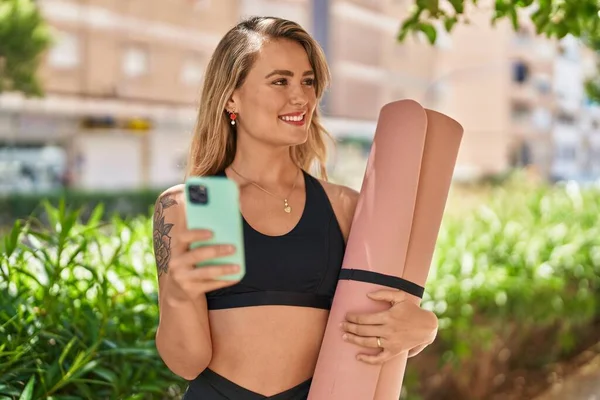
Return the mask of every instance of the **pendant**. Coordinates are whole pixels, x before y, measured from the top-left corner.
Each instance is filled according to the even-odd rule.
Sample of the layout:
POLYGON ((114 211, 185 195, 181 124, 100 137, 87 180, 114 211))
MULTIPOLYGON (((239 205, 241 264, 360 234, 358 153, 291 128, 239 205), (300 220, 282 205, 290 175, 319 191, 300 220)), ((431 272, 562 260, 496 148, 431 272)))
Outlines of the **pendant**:
POLYGON ((287 199, 284 199, 284 211, 289 214, 292 210, 288 203, 287 199))

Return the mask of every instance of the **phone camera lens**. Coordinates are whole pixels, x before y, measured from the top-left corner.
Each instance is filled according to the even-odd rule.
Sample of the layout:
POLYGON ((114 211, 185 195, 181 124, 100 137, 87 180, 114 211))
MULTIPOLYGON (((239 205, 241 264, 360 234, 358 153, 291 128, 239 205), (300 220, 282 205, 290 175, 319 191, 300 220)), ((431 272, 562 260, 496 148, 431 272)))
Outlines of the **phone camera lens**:
POLYGON ((190 200, 192 203, 199 204, 207 204, 208 202, 208 194, 207 189, 205 186, 199 185, 193 185, 189 187, 189 194, 190 200))

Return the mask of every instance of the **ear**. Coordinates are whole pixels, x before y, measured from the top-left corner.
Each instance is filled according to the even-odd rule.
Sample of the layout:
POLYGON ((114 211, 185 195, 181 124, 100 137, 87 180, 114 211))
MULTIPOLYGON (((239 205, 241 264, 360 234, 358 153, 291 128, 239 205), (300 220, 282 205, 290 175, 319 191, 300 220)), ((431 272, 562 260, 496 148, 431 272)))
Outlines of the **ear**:
POLYGON ((234 92, 234 93, 229 99, 226 104, 226 110, 231 113, 232 112, 239 113, 240 109, 239 104, 240 104, 238 100, 237 99, 237 93, 234 92))

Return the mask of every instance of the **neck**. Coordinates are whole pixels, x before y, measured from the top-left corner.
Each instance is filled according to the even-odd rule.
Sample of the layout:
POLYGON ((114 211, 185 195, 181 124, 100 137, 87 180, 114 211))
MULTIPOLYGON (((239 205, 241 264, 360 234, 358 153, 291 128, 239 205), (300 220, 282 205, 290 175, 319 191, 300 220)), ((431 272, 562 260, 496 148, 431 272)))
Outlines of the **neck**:
POLYGON ((291 158, 289 146, 281 147, 268 146, 266 144, 253 142, 251 146, 243 141, 238 140, 236 154, 231 165, 235 171, 244 177, 253 181, 267 183, 277 183, 290 180, 290 176, 296 176, 298 167, 291 158))

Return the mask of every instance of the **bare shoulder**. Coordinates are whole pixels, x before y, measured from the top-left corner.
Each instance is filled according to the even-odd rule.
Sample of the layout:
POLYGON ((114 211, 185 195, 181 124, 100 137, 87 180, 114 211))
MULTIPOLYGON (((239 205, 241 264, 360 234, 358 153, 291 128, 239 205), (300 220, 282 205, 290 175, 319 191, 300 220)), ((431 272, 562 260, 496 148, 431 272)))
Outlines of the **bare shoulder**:
POLYGON ((155 205, 153 223, 156 225, 162 218, 166 217, 169 219, 174 219, 179 220, 184 217, 185 210, 184 207, 184 184, 176 185, 169 188, 160 194, 157 199, 155 205))
POLYGON ((166 190, 159 195, 155 203, 153 218, 153 244, 158 275, 160 277, 167 272, 173 246, 172 240, 176 232, 184 229, 185 221, 184 185, 176 185, 166 190))
POLYGON ((350 230, 355 211, 359 196, 359 192, 353 189, 343 185, 336 184, 322 180, 320 181, 332 205, 335 214, 345 239, 347 240, 350 230))

